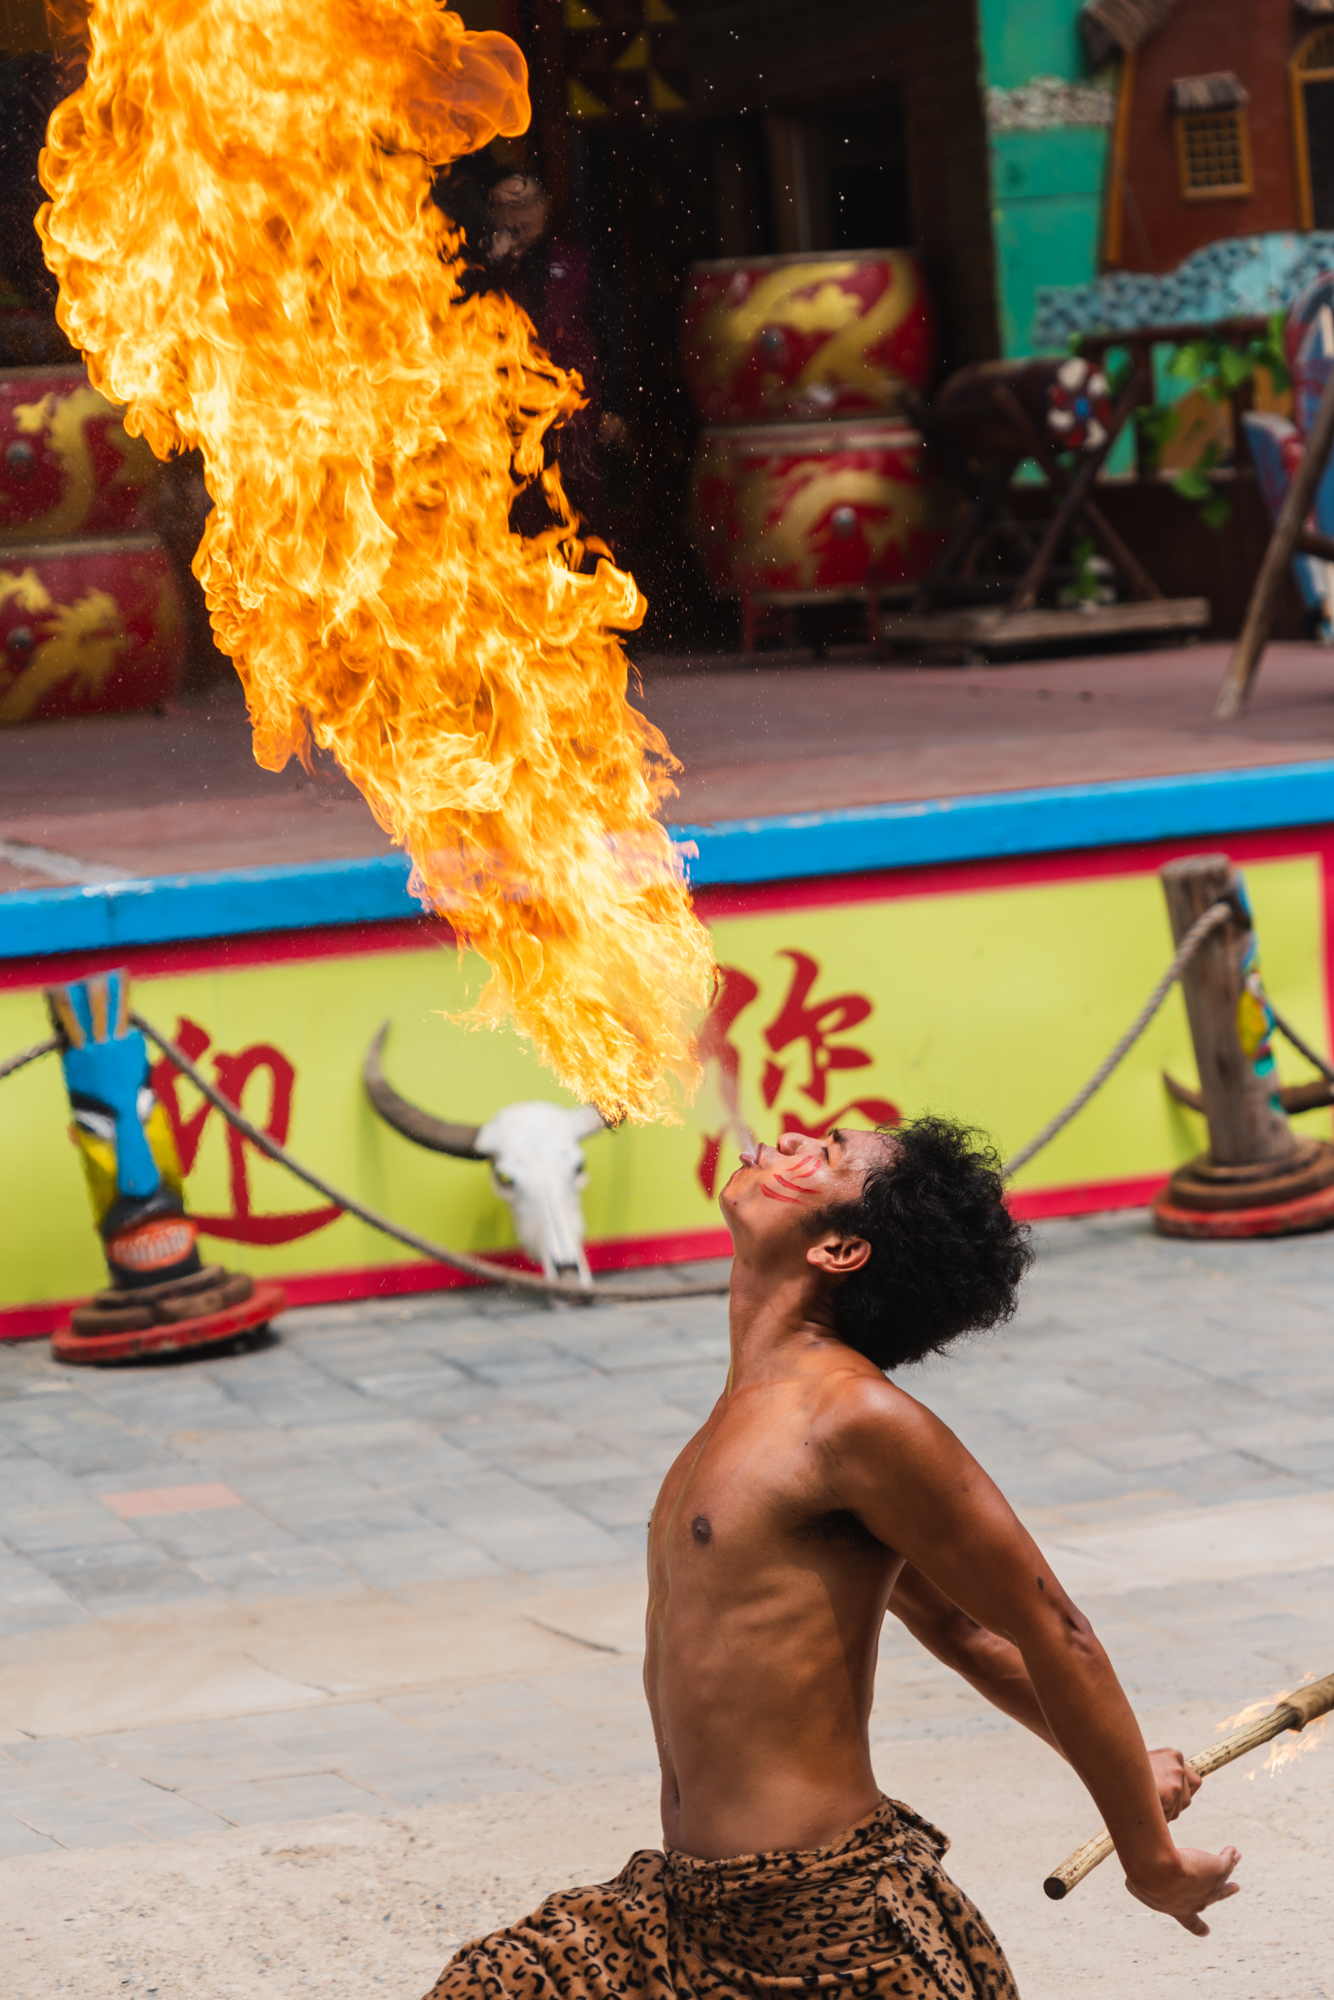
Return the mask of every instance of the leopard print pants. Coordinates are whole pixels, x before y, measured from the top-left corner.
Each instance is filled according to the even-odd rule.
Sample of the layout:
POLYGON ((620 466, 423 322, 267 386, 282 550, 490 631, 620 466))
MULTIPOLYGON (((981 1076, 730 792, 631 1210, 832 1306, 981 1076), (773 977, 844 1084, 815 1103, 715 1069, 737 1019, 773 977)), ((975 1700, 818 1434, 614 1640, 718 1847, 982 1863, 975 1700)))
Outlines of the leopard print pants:
POLYGON ((611 1883, 553 1894, 526 1920, 463 1947, 444 1969, 426 2000, 760 2000, 817 1994, 844 2000, 1019 2000, 1010 1967, 986 1921, 940 1867, 947 1839, 909 1809, 887 1798, 837 1842, 823 1849, 703 1861, 673 1851, 639 1850, 611 1883))

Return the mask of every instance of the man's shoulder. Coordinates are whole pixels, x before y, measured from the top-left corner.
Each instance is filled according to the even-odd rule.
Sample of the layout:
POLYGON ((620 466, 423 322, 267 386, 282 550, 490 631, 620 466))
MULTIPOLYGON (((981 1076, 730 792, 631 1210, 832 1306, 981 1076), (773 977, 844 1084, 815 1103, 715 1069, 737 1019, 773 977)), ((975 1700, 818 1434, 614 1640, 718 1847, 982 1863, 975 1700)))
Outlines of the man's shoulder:
POLYGON ((892 1440, 905 1444, 917 1441, 924 1445, 949 1435, 947 1429, 929 1409, 899 1385, 851 1355, 845 1361, 835 1361, 827 1371, 821 1385, 816 1421, 822 1442, 838 1447, 861 1443, 883 1445, 892 1440))
POLYGON ((882 1539, 887 1539, 877 1509, 890 1502, 912 1507, 930 1494, 956 1493, 972 1487, 981 1469, 953 1431, 923 1403, 886 1377, 850 1367, 830 1371, 810 1424, 808 1440, 820 1456, 828 1482, 882 1539))

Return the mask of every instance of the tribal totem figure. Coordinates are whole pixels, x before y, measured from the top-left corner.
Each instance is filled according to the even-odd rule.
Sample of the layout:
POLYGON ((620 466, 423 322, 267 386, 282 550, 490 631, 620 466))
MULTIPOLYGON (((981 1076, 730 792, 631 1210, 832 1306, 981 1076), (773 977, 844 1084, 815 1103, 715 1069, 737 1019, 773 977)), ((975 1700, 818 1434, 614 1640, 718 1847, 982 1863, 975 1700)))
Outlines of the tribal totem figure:
POLYGON ((193 1275, 200 1270, 195 1226, 185 1214, 181 1173, 170 1125, 152 1090, 148 1054, 143 1035, 129 1024, 128 977, 120 970, 46 990, 48 1005, 60 1045, 73 1122, 70 1133, 82 1156, 94 1212, 114 1287, 127 1291, 193 1275))
POLYGON ((71 1135, 81 1154, 112 1283, 85 1305, 71 1311, 69 1327, 53 1336, 53 1351, 65 1361, 124 1360, 141 1353, 217 1342, 263 1326, 286 1303, 282 1287, 201 1263, 196 1246, 197 1225, 185 1212, 180 1165, 170 1124, 152 1089, 146 1040, 130 1022, 128 974, 120 969, 47 989, 46 999, 59 1043, 72 1116, 71 1135))

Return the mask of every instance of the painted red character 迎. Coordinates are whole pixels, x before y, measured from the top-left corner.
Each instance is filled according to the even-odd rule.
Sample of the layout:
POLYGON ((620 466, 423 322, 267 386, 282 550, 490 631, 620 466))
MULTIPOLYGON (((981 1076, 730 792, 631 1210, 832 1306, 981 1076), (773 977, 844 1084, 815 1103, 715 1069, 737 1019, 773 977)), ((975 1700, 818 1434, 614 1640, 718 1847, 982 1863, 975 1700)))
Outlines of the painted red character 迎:
MULTIPOLYGON (((229 1123, 226 1128, 231 1208, 225 1215, 193 1214, 200 1232, 222 1239, 270 1246, 292 1242, 330 1224, 343 1212, 336 1206, 262 1214, 253 1212, 249 1183, 249 1142, 229 1123)), ((289 1131, 296 1071, 290 1060, 271 1044, 256 1043, 233 1055, 214 1051, 212 1059, 218 1090, 239 1109, 250 1079, 263 1072, 268 1078, 268 1106, 263 1120, 248 1113, 254 1123, 281 1146, 289 1131)), ((165 1056, 153 1068, 151 1082, 172 1129, 183 1173, 190 1173, 214 1107, 205 1100, 187 1118, 176 1095, 180 1074, 165 1056)), ((202 1026, 183 1017, 177 1020, 174 1042, 196 1064, 213 1040, 202 1026)))

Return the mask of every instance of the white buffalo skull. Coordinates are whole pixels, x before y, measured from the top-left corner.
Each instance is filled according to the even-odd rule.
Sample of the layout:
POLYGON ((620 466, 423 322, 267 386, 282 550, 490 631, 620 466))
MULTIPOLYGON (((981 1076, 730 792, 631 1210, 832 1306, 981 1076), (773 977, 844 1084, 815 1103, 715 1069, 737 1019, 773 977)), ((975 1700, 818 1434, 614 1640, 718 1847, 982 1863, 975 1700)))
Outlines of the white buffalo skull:
POLYGON ((384 1075, 381 1058, 390 1023, 385 1021, 368 1049, 363 1066, 363 1082, 374 1109, 396 1130, 415 1143, 453 1157, 490 1162, 494 1186, 511 1209, 519 1242, 549 1278, 574 1278, 591 1288, 592 1276, 584 1248, 584 1225, 580 1193, 587 1177, 581 1141, 608 1128, 595 1106, 566 1107, 539 1101, 508 1104, 480 1126, 452 1123, 426 1113, 397 1094, 384 1075))

